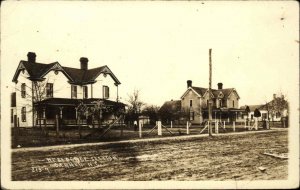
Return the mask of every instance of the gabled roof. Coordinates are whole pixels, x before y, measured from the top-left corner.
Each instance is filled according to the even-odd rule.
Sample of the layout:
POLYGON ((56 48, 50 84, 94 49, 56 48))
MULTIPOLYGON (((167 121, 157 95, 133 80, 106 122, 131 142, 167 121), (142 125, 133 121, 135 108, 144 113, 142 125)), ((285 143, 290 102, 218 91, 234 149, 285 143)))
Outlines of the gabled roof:
POLYGON ((24 69, 28 72, 30 81, 31 80, 43 80, 43 78, 46 74, 52 70, 58 70, 64 73, 67 78, 68 78, 70 83, 80 85, 94 83, 96 79, 101 73, 108 74, 111 76, 117 85, 121 84, 120 82, 107 66, 103 66, 87 70, 80 69, 68 67, 63 67, 57 62, 52 63, 48 64, 40 63, 35 63, 21 60, 15 74, 13 78, 13 82, 17 82, 17 79, 21 71, 24 69))
POLYGON ((207 88, 197 87, 190 87, 193 89, 200 95, 203 96, 208 89, 207 88))
POLYGON ((21 60, 13 78, 13 82, 16 82, 18 77, 20 73, 23 69, 26 69, 31 79, 40 79, 45 72, 46 72, 54 66, 57 62, 52 63, 48 64, 38 63, 34 63, 22 60, 21 60))
MULTIPOLYGON (((238 94, 235 89, 233 88, 229 88, 225 89, 212 89, 213 98, 217 98, 220 93, 223 93, 224 97, 222 97, 227 99, 229 95, 233 92, 236 92, 236 93, 238 97, 239 98, 240 98, 238 94)), ((201 96, 202 97, 208 92, 208 88, 206 88, 191 86, 193 87, 188 88, 187 91, 180 97, 182 98, 187 94, 188 90, 192 89, 193 91, 197 93, 197 95, 201 96)))

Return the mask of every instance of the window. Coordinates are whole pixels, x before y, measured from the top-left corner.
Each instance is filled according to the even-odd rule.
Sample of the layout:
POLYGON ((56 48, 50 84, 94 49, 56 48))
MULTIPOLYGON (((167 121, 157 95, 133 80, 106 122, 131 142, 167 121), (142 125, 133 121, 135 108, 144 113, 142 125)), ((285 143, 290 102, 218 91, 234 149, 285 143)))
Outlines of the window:
POLYGON ((190 107, 192 107, 193 101, 194 100, 190 100, 190 107))
POLYGON ((190 112, 190 121, 193 121, 194 119, 194 112, 190 112))
POLYGON ((16 107, 16 94, 14 91, 11 95, 11 107, 16 107))
POLYGON ((219 106, 221 109, 222 105, 222 99, 219 99, 219 106))
POLYGON ((53 97, 53 83, 47 83, 46 86, 46 97, 53 97))
POLYGON ((73 85, 71 87, 71 96, 72 100, 74 97, 76 100, 77 96, 77 86, 73 85))
POLYGON ((251 119, 253 119, 254 115, 252 113, 251 115, 251 119))
POLYGON ((209 100, 207 100, 207 107, 209 107, 209 100))
POLYGON ((26 107, 22 107, 21 112, 21 116, 22 122, 26 122, 26 107))
POLYGON ((21 97, 24 98, 26 97, 26 85, 27 84, 23 83, 21 85, 21 97))
POLYGON ((107 86, 103 86, 103 97, 104 99, 108 99, 109 97, 109 87, 107 86))
POLYGON ((83 99, 89 98, 88 97, 88 87, 87 86, 83 86, 83 99))
POLYGON ((233 108, 234 106, 234 99, 232 103, 233 103, 232 106, 233 104, 233 108))
POLYGON ((13 113, 14 113, 12 108, 11 111, 11 123, 13 123, 13 113))

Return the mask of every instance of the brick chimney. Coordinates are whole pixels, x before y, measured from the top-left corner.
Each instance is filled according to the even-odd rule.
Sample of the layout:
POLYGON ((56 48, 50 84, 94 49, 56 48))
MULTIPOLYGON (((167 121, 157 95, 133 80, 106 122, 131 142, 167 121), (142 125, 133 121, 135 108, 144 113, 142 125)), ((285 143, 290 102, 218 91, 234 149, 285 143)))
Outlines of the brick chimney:
POLYGON ((35 63, 36 61, 36 56, 35 52, 28 52, 27 56, 28 60, 28 62, 35 63))
POLYGON ((81 68, 83 70, 87 70, 88 68, 88 58, 84 57, 82 57, 80 58, 81 68))
POLYGON ((218 86, 218 90, 222 90, 223 86, 223 83, 219 83, 217 84, 218 86))
POLYGON ((187 88, 192 87, 192 80, 187 80, 187 88))

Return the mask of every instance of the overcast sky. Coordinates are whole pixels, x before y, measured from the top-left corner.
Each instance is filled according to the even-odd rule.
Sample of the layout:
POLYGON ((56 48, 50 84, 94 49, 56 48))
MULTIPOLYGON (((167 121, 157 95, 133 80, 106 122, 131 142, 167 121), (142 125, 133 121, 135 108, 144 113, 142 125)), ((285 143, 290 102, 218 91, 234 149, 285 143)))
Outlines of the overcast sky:
POLYGON ((213 1, 195 2, 85 2, 78 1, 46 2, 9 2, 2 3, 1 12, 1 69, 2 85, 8 86, 12 85, 12 78, 20 60, 26 60, 27 51, 37 52, 37 62, 48 63, 57 61, 64 66, 79 68, 79 58, 84 56, 89 58, 89 68, 107 65, 122 83, 119 90, 123 102, 134 89, 140 90, 142 100, 147 103, 161 106, 165 100, 179 99, 186 89, 186 80, 193 80, 193 86, 208 87, 208 78, 209 48, 212 48, 213 75, 211 80, 215 89, 218 82, 222 82, 224 88, 235 88, 241 97, 240 105, 260 104, 272 98, 272 94, 280 91, 290 97, 298 93, 299 65, 299 11, 297 2, 272 1, 264 2, 251 1, 247 2, 217 2, 213 1))

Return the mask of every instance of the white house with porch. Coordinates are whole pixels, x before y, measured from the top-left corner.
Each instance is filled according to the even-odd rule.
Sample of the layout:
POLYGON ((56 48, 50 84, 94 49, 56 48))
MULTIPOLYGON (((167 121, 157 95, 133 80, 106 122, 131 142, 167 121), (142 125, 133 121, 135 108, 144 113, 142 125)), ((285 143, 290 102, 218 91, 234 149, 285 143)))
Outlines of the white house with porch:
POLYGON ((48 63, 48 64, 36 62, 36 54, 30 51, 27 55, 28 59, 20 61, 13 78, 14 86, 14 91, 11 96, 11 122, 12 126, 29 127, 36 126, 42 122, 42 124, 53 125, 57 114, 65 125, 77 124, 79 119, 86 119, 81 122, 87 122, 88 115, 86 118, 80 114, 78 110, 81 104, 87 107, 92 107, 100 103, 110 110, 101 112, 101 119, 108 122, 115 119, 115 114, 116 109, 124 109, 124 104, 119 102, 118 91, 118 87, 121 83, 107 65, 91 69, 88 69, 88 59, 84 57, 80 58, 80 68, 74 68, 62 66, 59 62, 48 63))

